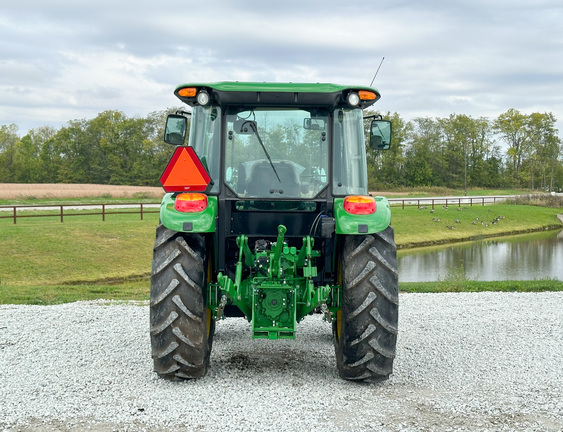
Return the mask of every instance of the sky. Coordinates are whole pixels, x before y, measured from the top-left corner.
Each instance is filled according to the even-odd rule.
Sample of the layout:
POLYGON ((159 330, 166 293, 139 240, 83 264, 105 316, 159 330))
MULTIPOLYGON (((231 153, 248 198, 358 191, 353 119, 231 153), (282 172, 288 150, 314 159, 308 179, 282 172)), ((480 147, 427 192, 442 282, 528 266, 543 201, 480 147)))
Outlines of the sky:
POLYGON ((382 112, 396 112, 407 121, 417 117, 445 117, 454 114, 494 118, 512 107, 526 114, 534 112, 553 112, 561 135, 563 128, 563 4, 560 0, 509 0, 437 1, 400 0, 384 2, 372 0, 286 0, 273 2, 265 0, 162 1, 128 0, 18 0, 0 8, 0 125, 17 124, 20 136, 39 126, 61 127, 70 120, 89 119, 106 110, 120 110, 128 116, 145 116, 151 112, 181 105, 172 93, 177 85, 190 82, 238 81, 297 82, 329 82, 354 85, 370 85, 381 59, 385 58, 373 85, 382 93, 382 99, 373 107, 382 112))

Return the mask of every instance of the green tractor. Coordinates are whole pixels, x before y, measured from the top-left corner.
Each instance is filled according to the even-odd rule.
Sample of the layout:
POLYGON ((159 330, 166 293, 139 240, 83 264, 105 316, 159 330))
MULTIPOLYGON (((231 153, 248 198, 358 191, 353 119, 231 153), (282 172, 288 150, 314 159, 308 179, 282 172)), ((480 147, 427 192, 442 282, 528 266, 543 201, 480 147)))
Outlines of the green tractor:
POLYGON ((272 340, 296 338, 297 324, 310 314, 321 313, 332 326, 338 372, 343 379, 374 382, 387 379, 392 372, 398 329, 398 278, 396 254, 389 202, 384 197, 368 195, 365 138, 372 149, 386 150, 390 147, 391 123, 375 115, 365 136, 363 110, 381 98, 377 90, 369 87, 320 84, 221 82, 180 85, 174 94, 192 109, 168 116, 164 140, 177 147, 160 180, 165 190, 154 247, 150 301, 150 333, 155 372, 166 379, 203 377, 208 369, 216 321, 229 317, 245 317, 251 324, 252 337, 272 340))

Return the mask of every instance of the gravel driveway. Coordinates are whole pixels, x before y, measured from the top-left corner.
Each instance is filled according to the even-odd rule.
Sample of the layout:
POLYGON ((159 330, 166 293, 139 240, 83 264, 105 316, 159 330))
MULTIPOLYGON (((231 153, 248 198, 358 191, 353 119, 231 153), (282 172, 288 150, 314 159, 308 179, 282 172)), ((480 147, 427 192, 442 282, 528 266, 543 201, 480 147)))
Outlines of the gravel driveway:
POLYGON ((168 383, 153 374, 148 331, 148 305, 111 305, 101 302, 76 303, 54 306, 26 306, 0 305, 0 430, 35 431, 191 430, 196 431, 555 431, 563 431, 563 293, 464 293, 456 294, 401 294, 400 299, 400 334, 394 373, 388 382, 370 385, 341 381, 336 372, 330 325, 317 316, 307 317, 298 328, 297 341, 250 340, 250 326, 242 319, 228 319, 218 324, 208 377, 197 381, 168 383))

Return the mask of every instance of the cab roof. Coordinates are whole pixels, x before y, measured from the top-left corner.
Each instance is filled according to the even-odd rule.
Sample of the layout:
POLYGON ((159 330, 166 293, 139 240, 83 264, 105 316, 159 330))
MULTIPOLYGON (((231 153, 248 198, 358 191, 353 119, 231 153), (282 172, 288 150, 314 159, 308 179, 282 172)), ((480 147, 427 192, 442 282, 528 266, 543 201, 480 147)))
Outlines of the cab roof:
POLYGON ((210 83, 188 83, 178 86, 174 93, 182 101, 191 106, 199 105, 197 96, 202 90, 210 95, 210 104, 226 105, 279 106, 323 106, 331 108, 338 106, 350 106, 346 100, 350 93, 366 92, 375 94, 368 99, 361 99, 357 107, 364 109, 376 102, 381 96, 377 89, 365 86, 353 86, 328 83, 278 83, 225 81, 210 83), (181 91, 185 89, 194 89, 195 91, 189 92, 181 91))

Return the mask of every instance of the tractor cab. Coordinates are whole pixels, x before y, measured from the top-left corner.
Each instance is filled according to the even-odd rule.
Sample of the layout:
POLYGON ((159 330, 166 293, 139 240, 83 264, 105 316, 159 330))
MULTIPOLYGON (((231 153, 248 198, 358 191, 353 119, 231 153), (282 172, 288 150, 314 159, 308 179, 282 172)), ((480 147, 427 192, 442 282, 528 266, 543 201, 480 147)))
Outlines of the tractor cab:
MULTIPOLYGON (((368 186, 364 131, 363 110, 381 98, 376 89, 325 84, 278 84, 226 82, 213 84, 187 84, 178 87, 175 92, 179 99, 192 108, 191 121, 182 114, 170 115, 166 126, 165 141, 177 145, 186 144, 194 149, 211 180, 207 193, 222 203, 216 226, 219 268, 223 271, 234 272, 234 268, 227 268, 227 259, 221 245, 229 246, 240 233, 255 237, 274 237, 279 223, 288 227, 288 238, 300 238, 308 234, 320 237, 323 225, 317 220, 322 214, 324 223, 333 223, 334 198, 368 195, 368 186)), ((376 148, 383 149, 390 147, 391 125, 389 121, 374 118, 369 129, 369 143, 376 148)))
POLYGON ((327 320, 333 322, 339 372, 345 379, 377 379, 388 376, 392 360, 388 355, 396 340, 397 287, 396 256, 389 203, 384 197, 371 197, 368 191, 366 143, 373 149, 387 150, 391 140, 391 123, 375 115, 365 132, 363 111, 381 98, 379 92, 371 87, 316 84, 220 82, 180 85, 174 93, 191 111, 177 111, 167 118, 164 141, 178 147, 160 179, 166 193, 162 202, 154 256, 151 289, 155 370, 165 377, 197 377, 206 372, 214 323, 228 316, 244 316, 251 322, 253 338, 295 339, 297 323, 315 311, 323 311, 327 320), (370 351, 370 370, 358 360, 365 355, 357 351, 372 340, 371 332, 385 345, 383 354, 370 351), (196 349, 181 337, 195 328, 210 340, 196 349), (185 314, 184 330, 167 330, 170 310, 180 317, 185 314), (183 361, 170 356, 167 350, 177 345, 186 351, 183 361), (377 310, 356 327, 349 323, 365 312, 377 310), (357 283, 362 286, 352 293, 350 283, 357 283), (384 324, 373 322, 379 316, 385 320, 384 324), (174 297, 172 293, 183 290, 185 294, 174 297), (197 364, 195 372, 185 364, 197 364))

